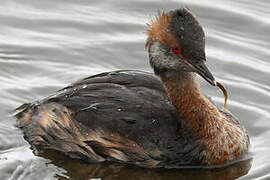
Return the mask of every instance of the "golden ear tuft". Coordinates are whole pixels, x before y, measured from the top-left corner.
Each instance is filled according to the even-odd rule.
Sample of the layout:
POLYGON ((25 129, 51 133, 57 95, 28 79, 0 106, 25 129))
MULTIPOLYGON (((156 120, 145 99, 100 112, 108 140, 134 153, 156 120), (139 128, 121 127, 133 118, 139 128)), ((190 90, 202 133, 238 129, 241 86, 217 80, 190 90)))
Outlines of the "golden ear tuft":
POLYGON ((169 29, 169 25, 171 20, 171 14, 168 13, 168 14, 159 11, 157 16, 150 21, 149 27, 146 33, 148 36, 146 47, 153 39, 160 41, 161 43, 169 46, 172 47, 178 46, 178 44, 176 40, 172 35, 172 34, 169 29))

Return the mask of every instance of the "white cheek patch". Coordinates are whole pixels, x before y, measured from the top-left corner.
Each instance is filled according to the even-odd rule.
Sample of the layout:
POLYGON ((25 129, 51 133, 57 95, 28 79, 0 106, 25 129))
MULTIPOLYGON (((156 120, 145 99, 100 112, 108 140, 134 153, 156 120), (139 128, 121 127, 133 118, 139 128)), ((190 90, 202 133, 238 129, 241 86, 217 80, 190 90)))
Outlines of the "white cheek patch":
POLYGON ((175 69, 175 67, 179 66, 180 62, 180 59, 175 55, 169 52, 164 48, 162 44, 156 41, 154 41, 151 45, 149 51, 149 53, 151 64, 155 66, 156 67, 164 68, 169 69, 175 69))
POLYGON ((192 68, 191 64, 190 64, 184 60, 180 56, 175 54, 171 51, 169 51, 166 46, 157 41, 153 41, 149 47, 149 56, 151 65, 156 68, 161 69, 166 69, 179 71, 183 71, 194 72, 194 68, 192 68))

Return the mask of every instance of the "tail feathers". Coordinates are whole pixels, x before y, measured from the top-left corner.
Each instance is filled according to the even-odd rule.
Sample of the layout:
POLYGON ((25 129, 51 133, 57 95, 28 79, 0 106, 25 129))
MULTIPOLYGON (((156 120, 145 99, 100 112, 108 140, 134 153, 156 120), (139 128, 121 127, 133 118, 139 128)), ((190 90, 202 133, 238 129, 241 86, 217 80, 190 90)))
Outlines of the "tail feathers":
POLYGON ((14 116, 18 119, 17 124, 18 127, 24 126, 22 125, 25 124, 31 119, 33 110, 36 107, 32 104, 30 103, 26 103, 22 105, 15 109, 14 114, 14 116))
POLYGON ((70 112, 67 108, 61 105, 57 104, 51 104, 43 105, 39 106, 31 104, 25 104, 16 109, 17 113, 16 116, 18 120, 18 127, 22 129, 24 134, 24 138, 29 142, 33 149, 49 149, 58 151, 63 153, 73 158, 81 159, 86 161, 95 162, 101 162, 105 160, 105 159, 95 153, 90 146, 88 146, 83 142, 81 133, 78 128, 76 122, 71 119, 70 112))

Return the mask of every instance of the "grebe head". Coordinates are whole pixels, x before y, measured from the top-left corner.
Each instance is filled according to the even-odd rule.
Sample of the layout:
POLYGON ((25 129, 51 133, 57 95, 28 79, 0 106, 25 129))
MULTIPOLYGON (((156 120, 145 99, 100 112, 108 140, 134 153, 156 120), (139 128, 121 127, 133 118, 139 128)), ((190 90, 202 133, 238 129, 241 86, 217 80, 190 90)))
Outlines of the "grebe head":
POLYGON ((150 22, 149 28, 147 32, 148 36, 146 47, 148 47, 150 63, 153 68, 155 73, 161 76, 165 73, 166 74, 179 74, 180 71, 191 72, 196 72, 212 85, 216 86, 216 82, 213 76, 206 66, 205 63, 206 59, 205 54, 205 35, 202 27, 199 23, 195 16, 187 9, 183 8, 165 13, 160 13, 155 19, 150 22))

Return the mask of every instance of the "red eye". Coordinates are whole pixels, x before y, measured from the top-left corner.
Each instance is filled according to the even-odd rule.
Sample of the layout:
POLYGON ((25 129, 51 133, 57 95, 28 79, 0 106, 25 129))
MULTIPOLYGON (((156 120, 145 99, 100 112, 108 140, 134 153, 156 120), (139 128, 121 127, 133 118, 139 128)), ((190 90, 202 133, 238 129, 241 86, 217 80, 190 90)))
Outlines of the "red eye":
POLYGON ((178 47, 173 47, 172 50, 175 54, 181 54, 181 49, 178 47))

